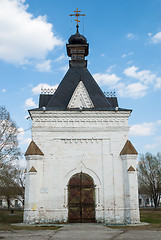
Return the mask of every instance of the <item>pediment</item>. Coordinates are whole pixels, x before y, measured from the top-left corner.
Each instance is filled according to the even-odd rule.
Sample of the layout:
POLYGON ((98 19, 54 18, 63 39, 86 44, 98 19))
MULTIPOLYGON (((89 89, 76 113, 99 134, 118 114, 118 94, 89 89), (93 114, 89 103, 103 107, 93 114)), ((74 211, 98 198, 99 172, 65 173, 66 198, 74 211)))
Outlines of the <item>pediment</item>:
POLYGON ((40 149, 33 140, 32 142, 31 140, 31 142, 25 154, 25 156, 32 155, 44 155, 42 151, 40 149))
POLYGON ((33 165, 29 171, 30 173, 33 172, 31 173, 36 173, 37 171, 33 165))
POLYGON ((136 170, 134 168, 133 166, 132 166, 130 166, 127 171, 131 172, 136 170))
POLYGON ((77 86, 71 98, 67 107, 67 108, 71 109, 69 108, 94 108, 93 102, 92 101, 85 86, 82 81, 80 81, 77 86))
POLYGON ((137 155, 138 154, 136 150, 132 144, 129 140, 127 140, 121 152, 120 151, 120 155, 125 155, 132 154, 137 155))

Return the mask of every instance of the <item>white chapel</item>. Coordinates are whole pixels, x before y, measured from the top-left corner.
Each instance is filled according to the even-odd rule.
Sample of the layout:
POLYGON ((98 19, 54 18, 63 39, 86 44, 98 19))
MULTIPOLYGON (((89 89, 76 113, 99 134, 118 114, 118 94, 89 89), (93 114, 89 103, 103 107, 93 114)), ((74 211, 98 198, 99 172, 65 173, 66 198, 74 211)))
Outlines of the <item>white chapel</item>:
POLYGON ((28 110, 32 120, 32 140, 25 154, 27 162, 25 193, 24 223, 34 223, 93 222, 116 223, 120 224, 129 223, 138 223, 140 220, 139 215, 137 175, 136 164, 137 152, 131 143, 128 139, 129 128, 128 123, 128 119, 131 113, 129 109, 119 108, 116 96, 104 94, 88 70, 86 57, 89 51, 89 45, 86 38, 78 32, 78 26, 75 34, 70 37, 66 46, 67 50, 67 54, 71 59, 69 62, 69 69, 59 85, 55 93, 45 94, 40 94, 39 103, 39 107, 34 109, 28 110))

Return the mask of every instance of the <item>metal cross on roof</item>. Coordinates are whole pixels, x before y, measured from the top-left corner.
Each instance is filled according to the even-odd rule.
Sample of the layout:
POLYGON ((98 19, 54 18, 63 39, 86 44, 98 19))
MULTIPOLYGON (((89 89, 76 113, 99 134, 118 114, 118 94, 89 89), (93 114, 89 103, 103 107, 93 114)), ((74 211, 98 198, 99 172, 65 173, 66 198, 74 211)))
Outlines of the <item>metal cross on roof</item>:
POLYGON ((78 18, 74 20, 77 22, 77 29, 79 27, 78 22, 80 22, 78 19, 79 16, 85 16, 85 14, 80 14, 81 11, 78 10, 78 7, 75 12, 74 10, 75 14, 69 14, 69 16, 76 16, 78 18))

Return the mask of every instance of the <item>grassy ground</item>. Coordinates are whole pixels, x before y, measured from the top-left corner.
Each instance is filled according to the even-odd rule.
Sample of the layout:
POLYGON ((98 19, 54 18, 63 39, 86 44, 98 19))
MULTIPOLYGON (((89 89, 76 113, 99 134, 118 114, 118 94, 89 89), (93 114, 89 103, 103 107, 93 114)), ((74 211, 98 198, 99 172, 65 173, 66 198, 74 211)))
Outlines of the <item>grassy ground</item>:
POLYGON ((145 209, 140 209, 140 221, 142 222, 149 223, 149 225, 137 226, 127 226, 121 227, 123 226, 119 227, 120 226, 115 227, 115 226, 110 228, 117 228, 121 229, 125 231, 132 229, 139 230, 154 230, 161 231, 161 209, 156 210, 152 208, 143 208, 145 209))
POLYGON ((19 223, 23 221, 23 214, 22 210, 14 210, 14 212, 15 213, 11 214, 11 211, 5 209, 1 209, 0 212, 0 223, 6 224, 11 223, 19 223))
MULTIPOLYGON (((59 228, 60 227, 51 226, 53 227, 27 226, 16 226, 10 224, 14 223, 21 223, 23 220, 23 212, 20 210, 15 210, 13 215, 12 213, 11 215, 10 211, 1 209, 0 212, 0 230, 20 230, 24 229, 33 230, 55 230, 59 228)), ((152 229, 161 230, 161 209, 157 210, 157 211, 153 209, 141 209, 140 212, 141 222, 144 222, 151 223, 147 226, 128 227, 124 227, 127 228, 136 228, 141 230, 145 229, 144 230, 152 229)), ((125 228, 123 227, 117 227, 119 228, 125 228)), ((116 227, 112 227, 115 228, 117 228, 116 227)))
POLYGON ((16 226, 10 224, 14 223, 22 223, 23 221, 23 211, 21 210, 14 210, 14 214, 10 214, 12 213, 8 210, 0 209, 0 230, 10 230, 8 231, 15 230, 55 230, 59 228, 60 227, 50 226, 52 227, 42 226, 16 226))
POLYGON ((148 208, 150 209, 140 209, 140 214, 141 222, 145 222, 150 224, 147 226, 138 227, 141 229, 150 230, 150 229, 153 230, 157 230, 161 231, 161 209, 156 210, 154 209, 148 208))
POLYGON ((155 224, 161 224, 161 209, 157 210, 151 209, 141 209, 140 212, 141 221, 144 222, 155 224))

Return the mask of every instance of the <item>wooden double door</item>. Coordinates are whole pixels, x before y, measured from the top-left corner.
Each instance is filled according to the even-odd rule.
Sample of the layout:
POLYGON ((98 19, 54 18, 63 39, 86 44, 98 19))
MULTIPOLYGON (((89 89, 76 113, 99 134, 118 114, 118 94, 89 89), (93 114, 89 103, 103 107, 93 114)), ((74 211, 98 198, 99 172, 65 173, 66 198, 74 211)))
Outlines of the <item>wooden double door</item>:
POLYGON ((84 223, 95 222, 95 188, 93 180, 89 175, 82 172, 81 172, 72 176, 69 182, 68 187, 68 222, 75 223, 81 222, 84 223))

